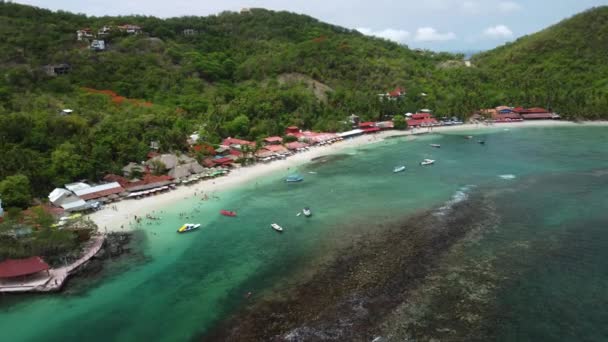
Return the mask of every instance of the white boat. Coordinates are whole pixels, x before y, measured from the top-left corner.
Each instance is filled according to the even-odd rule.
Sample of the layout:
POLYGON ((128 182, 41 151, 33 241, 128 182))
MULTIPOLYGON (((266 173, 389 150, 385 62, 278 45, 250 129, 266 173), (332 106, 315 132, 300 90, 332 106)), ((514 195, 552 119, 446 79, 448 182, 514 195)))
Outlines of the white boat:
POLYGON ((430 144, 431 147, 437 148, 441 148, 441 145, 439 144, 430 144))
POLYGON ((306 217, 310 217, 312 214, 311 210, 309 210, 311 209, 307 207, 305 208, 304 208, 302 212, 303 212, 303 213, 306 217))
POLYGON ((425 159, 419 164, 423 166, 434 164, 435 160, 428 159, 425 159))
POLYGON ((271 229, 272 228, 277 231, 280 232, 284 231, 283 230, 283 228, 277 224, 276 223, 272 223, 271 225, 271 229))
POLYGON ((405 171, 406 167, 404 166, 397 166, 399 167, 395 167, 393 171, 395 173, 396 173, 400 172, 405 171))

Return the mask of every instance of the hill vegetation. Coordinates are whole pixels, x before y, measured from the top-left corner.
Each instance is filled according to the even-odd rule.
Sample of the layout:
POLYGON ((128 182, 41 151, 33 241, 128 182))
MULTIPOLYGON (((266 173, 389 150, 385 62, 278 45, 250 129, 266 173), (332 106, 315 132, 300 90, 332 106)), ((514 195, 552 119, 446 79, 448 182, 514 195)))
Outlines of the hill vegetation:
POLYGON ((114 17, 91 17, 61 11, 57 12, 1 1, 0 8, 0 52, 0 141, 0 181, 13 174, 26 176, 33 195, 45 195, 53 186, 79 179, 98 179, 104 173, 117 171, 128 162, 144 160, 151 141, 158 141, 162 151, 187 151, 186 137, 196 130, 208 143, 218 143, 221 137, 230 136, 254 140, 266 135, 282 135, 284 127, 294 125, 309 129, 335 131, 345 128, 344 119, 353 112, 366 120, 377 120, 423 108, 433 108, 437 114, 464 117, 476 109, 503 104, 549 105, 556 111, 595 118, 605 109, 607 78, 604 64, 598 62, 606 45, 606 8, 594 10, 565 23, 568 29, 553 28, 477 57, 472 68, 462 66, 442 67, 451 61, 462 59, 462 55, 414 51, 389 41, 365 36, 355 31, 323 23, 308 16, 257 9, 242 13, 227 12, 211 16, 162 19, 142 16, 114 17), (76 40, 76 30, 90 27, 93 33, 106 26, 116 27, 125 24, 139 25, 144 33, 136 35, 113 29, 105 38, 105 51, 91 50, 88 42, 76 40), (407 88, 407 95, 399 101, 379 101, 377 94, 387 92, 397 87, 407 88), (68 66, 67 74, 49 75, 44 67, 52 64, 68 66), (594 37, 588 49, 584 49, 586 40, 568 30, 594 37), (584 16, 594 16, 593 20, 585 25, 584 16), (558 47, 550 42, 566 39, 558 47), (567 100, 575 97, 576 108, 567 100))
POLYGON ((488 77, 488 81, 496 85, 494 91, 487 95, 493 102, 527 106, 546 106, 571 118, 598 119, 608 117, 608 67, 605 60, 608 55, 608 5, 586 11, 537 33, 521 38, 514 42, 475 56, 473 61, 488 77))

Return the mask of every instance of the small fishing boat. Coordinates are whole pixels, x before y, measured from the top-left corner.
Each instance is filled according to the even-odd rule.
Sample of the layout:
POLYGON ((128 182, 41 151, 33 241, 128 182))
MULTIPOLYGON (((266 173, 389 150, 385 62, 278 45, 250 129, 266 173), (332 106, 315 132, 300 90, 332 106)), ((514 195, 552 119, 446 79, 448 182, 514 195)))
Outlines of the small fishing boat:
POLYGON ((303 214, 307 217, 309 217, 313 214, 312 213, 309 207, 305 207, 302 212, 303 212, 303 214))
POLYGON ((201 225, 199 224, 186 223, 176 231, 179 233, 183 233, 187 232, 200 228, 201 225))
POLYGON ((424 159, 420 164, 420 165, 425 166, 429 165, 434 164, 435 160, 428 159, 424 159))
POLYGON ((470 135, 468 136, 466 136, 465 139, 471 139, 474 137, 470 135))
POLYGON ((279 225, 276 223, 272 223, 271 225, 271 229, 272 228, 277 231, 279 232, 283 232, 283 228, 279 225))
POLYGON ((484 143, 485 145, 485 141, 481 140, 477 141, 478 143, 483 145, 484 143))
POLYGON ((398 173, 404 171, 405 171, 406 167, 404 166, 397 166, 399 167, 395 167, 393 171, 394 173, 398 173))
POLYGON ((439 144, 430 144, 431 147, 437 148, 441 148, 441 145, 439 144))
POLYGON ((220 214, 225 215, 223 216, 236 217, 237 215, 238 214, 234 211, 224 210, 220 210, 220 214))
POLYGON ((299 182, 303 181, 303 177, 302 176, 298 174, 293 174, 295 175, 291 175, 286 178, 286 182, 290 183, 291 182, 299 182))

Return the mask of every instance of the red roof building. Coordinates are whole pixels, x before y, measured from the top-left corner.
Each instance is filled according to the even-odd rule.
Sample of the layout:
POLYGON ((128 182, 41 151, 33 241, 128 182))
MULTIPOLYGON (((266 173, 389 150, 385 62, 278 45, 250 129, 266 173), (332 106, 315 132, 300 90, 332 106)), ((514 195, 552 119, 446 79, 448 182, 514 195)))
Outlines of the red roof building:
POLYGON ((230 165, 234 162, 232 158, 227 157, 223 157, 225 158, 212 159, 212 162, 217 166, 225 166, 230 165))
POLYGON ((432 117, 430 113, 416 113, 411 116, 412 119, 420 120, 423 119, 431 119, 432 117))
POLYGON ((285 133, 288 134, 293 134, 300 133, 300 129, 296 126, 290 126, 286 128, 285 133))
POLYGON ((282 137, 278 136, 274 136, 272 137, 268 137, 264 139, 265 142, 269 144, 281 144, 283 141, 282 137))
POLYGON ((363 129, 375 127, 375 123, 373 122, 362 122, 364 123, 360 123, 359 126, 360 129, 363 129))
POLYGON ((287 149, 281 145, 268 145, 263 148, 265 149, 272 152, 277 153, 282 153, 287 152, 287 149))
POLYGON ((9 259, 4 261, 0 263, 0 278, 8 278, 31 275, 42 271, 46 271, 50 268, 48 264, 44 262, 41 258, 36 256, 25 259, 9 259))
POLYGON ((367 134, 373 133, 377 132, 381 130, 379 127, 370 127, 372 128, 367 128, 363 129, 364 133, 367 134))
POLYGON ((310 146, 309 145, 305 143, 299 142, 292 142, 286 144, 287 149, 291 150, 295 150, 300 149, 306 147, 310 146))
POLYGON ((255 143, 250 141, 240 139, 232 138, 231 139, 230 137, 223 140, 222 145, 227 146, 239 145, 240 146, 244 145, 255 146, 255 143))
POLYGON ((411 119, 407 121, 409 127, 427 126, 431 126, 436 124, 438 123, 436 119, 430 118, 432 119, 411 119))
POLYGON ((522 114, 523 119, 529 120, 548 119, 553 119, 555 118, 553 114, 549 113, 531 113, 529 114, 522 114))

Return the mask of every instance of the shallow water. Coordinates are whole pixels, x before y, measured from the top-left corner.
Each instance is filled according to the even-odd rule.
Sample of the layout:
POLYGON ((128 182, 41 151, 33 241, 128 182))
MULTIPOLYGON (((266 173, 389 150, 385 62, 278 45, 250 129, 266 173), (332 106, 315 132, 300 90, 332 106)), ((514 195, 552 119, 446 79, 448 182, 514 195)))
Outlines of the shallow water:
MULTIPOLYGON (((238 309, 265 296, 273 286, 286 285, 306 271, 315 273, 310 263, 370 233, 377 225, 433 207, 435 215, 449 215, 452 207, 476 194, 482 195, 492 203, 498 223, 490 230, 482 232, 463 245, 457 257, 443 263, 455 267, 492 259, 487 268, 494 276, 473 281, 492 289, 475 313, 487 319, 482 323, 466 325, 468 332, 504 340, 606 340, 608 332, 602 324, 608 316, 605 306, 608 276, 606 272, 608 235, 605 211, 608 206, 608 130, 602 127, 560 127, 478 131, 393 139, 312 162, 299 168, 306 181, 296 184, 285 184, 282 180, 291 170, 268 176, 241 189, 222 193, 221 198, 207 201, 184 200, 161 213, 162 221, 143 225, 147 237, 144 248, 148 260, 135 262, 130 268, 116 267, 115 275, 81 291, 42 296, 0 297, 0 328, 6 341, 135 340, 173 341, 190 339, 203 333, 238 309), (174 232, 184 221, 203 223, 201 230, 180 236, 174 232), (306 205, 313 209, 313 217, 309 219, 295 215, 306 205), (219 209, 236 210, 239 216, 235 218, 218 216, 219 209), (285 228, 283 235, 272 231, 268 225, 275 221, 285 228), (417 164, 424 158, 437 159, 436 165, 422 167, 417 164), (406 164, 405 173, 393 174, 393 167, 406 164), (429 143, 441 143, 441 149, 430 148, 429 143), (463 139, 468 134, 476 135, 474 140, 463 139), (476 144, 477 139, 485 139, 486 145, 476 144), (249 300, 244 297, 250 290, 254 295, 249 300), (179 217, 184 211, 190 218, 179 217)), ((429 332, 451 324, 434 320, 427 316, 429 332)), ((438 294, 427 298, 430 303, 450 303, 438 294)), ((445 305, 428 305, 433 310, 448 310, 445 305)), ((465 329, 462 325, 454 324, 455 329, 465 329)))

